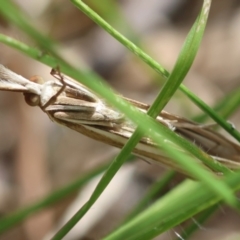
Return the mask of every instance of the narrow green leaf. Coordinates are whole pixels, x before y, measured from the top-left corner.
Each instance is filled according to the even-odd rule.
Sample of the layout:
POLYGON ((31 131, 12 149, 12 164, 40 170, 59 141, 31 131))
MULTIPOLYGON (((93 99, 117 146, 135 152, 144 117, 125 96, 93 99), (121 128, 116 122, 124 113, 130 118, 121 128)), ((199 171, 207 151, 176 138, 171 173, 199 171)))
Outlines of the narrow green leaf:
MULTIPOLYGON (((147 114, 155 118, 167 103, 180 85, 191 66, 198 49, 205 27, 210 5, 206 7, 204 2, 203 8, 199 17, 190 32, 174 68, 172 73, 155 101, 148 111, 147 114), (178 72, 181 68, 181 74, 177 75, 176 72, 178 72)), ((143 135, 139 127, 137 128, 127 143, 122 149, 120 153, 107 170, 95 189, 87 203, 64 225, 53 238, 53 240, 63 238, 88 211, 93 205, 102 193, 122 165, 129 154, 139 141, 143 135)), ((191 169, 191 174, 206 183, 210 187, 223 196, 227 202, 233 206, 236 206, 236 201, 231 192, 224 183, 222 184, 204 169, 192 162, 191 161, 185 162, 186 158, 182 158, 179 155, 179 160, 177 160, 178 156, 172 159, 178 161, 188 170, 191 169)), ((166 146, 162 147, 167 150, 166 146)))
POLYGON ((65 197, 69 196, 69 194, 79 189, 80 188, 90 180, 97 175, 104 171, 107 167, 107 165, 99 168, 95 169, 91 172, 88 173, 67 186, 53 192, 49 195, 36 203, 23 209, 18 210, 15 212, 9 215, 2 218, 0 218, 0 234, 17 224, 25 219, 34 213, 44 208, 48 207, 61 200, 65 197))
MULTIPOLYGON (((225 119, 227 119, 239 108, 240 104, 240 88, 236 89, 235 89, 224 97, 223 99, 218 102, 216 106, 213 107, 214 111, 216 111, 219 115, 225 119)), ((208 119, 208 115, 204 114, 201 114, 201 115, 194 117, 193 120, 197 122, 204 122, 208 119)))
POLYGON ((127 217, 125 221, 126 222, 133 218, 142 211, 155 196, 160 193, 165 186, 172 180, 176 173, 173 171, 169 171, 163 175, 159 180, 154 183, 145 195, 139 202, 137 205, 131 212, 127 217))
MULTIPOLYGON (((176 187, 170 192, 146 210, 114 232, 108 236, 103 239, 108 240, 114 240, 127 239, 131 240, 136 239, 152 239, 167 230, 177 225, 181 222, 212 206, 221 200, 217 194, 213 192, 208 188, 204 187, 203 183, 199 183, 188 180, 184 182, 176 187)), ((233 174, 225 178, 224 181, 235 191, 240 189, 240 175, 238 172, 237 174, 233 174)))
MULTIPOLYGON (((83 12, 90 18, 105 30, 112 36, 121 43, 132 52, 142 60, 147 63, 150 67, 159 73, 165 79, 169 77, 169 72, 162 67, 159 63, 153 60, 150 56, 145 53, 139 48, 125 37, 113 28, 96 13, 80 0, 71 0, 72 3, 83 12)), ((232 128, 232 125, 216 114, 210 107, 183 85, 181 85, 179 89, 195 103, 199 108, 205 112, 215 121, 226 130, 226 131, 240 142, 240 134, 237 130, 232 128)), ((202 20, 203 20, 202 24, 205 25, 211 3, 211 0, 206 0, 203 4, 203 10, 201 14, 203 14, 202 20)), ((192 47, 194 48, 194 44, 192 47)))

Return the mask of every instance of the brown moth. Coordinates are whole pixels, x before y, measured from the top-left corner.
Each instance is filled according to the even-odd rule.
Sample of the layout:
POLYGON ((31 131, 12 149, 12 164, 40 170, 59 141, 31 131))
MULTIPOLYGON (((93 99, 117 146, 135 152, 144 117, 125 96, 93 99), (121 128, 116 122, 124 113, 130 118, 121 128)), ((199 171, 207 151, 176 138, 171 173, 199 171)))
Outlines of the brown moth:
MULTIPOLYGON (((54 71, 53 74, 57 79, 44 82, 40 78, 36 78, 31 81, 19 75, 0 65, 0 90, 23 92, 27 103, 32 106, 38 106, 48 115, 51 120, 81 133, 95 139, 116 147, 121 148, 131 136, 136 128, 133 123, 125 118, 124 115, 113 108, 83 85, 73 80, 54 71)), ((202 125, 181 117, 162 111, 156 119, 160 123, 195 144, 208 154, 215 160, 220 162, 227 167, 231 169, 240 169, 240 146, 229 140, 222 135, 214 131, 208 126, 202 125)), ((143 137, 133 151, 133 153, 148 161, 158 162, 163 165, 174 169, 178 171, 182 171, 179 166, 168 158, 166 154, 157 147, 151 139, 147 137, 143 137)), ((123 98, 143 112, 147 112, 149 105, 131 99, 123 98)), ((169 141, 173 148, 183 151, 174 144, 169 141)))

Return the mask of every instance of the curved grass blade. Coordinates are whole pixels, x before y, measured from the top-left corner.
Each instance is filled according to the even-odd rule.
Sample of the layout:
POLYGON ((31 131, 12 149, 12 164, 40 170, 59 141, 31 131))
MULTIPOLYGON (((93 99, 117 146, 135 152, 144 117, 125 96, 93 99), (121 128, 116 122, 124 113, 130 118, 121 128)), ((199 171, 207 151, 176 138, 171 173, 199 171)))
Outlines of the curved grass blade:
POLYGON ((107 164, 90 172, 65 187, 62 188, 53 192, 49 195, 36 203, 33 204, 23 209, 18 210, 15 212, 7 216, 0 218, 0 234, 17 224, 21 222, 25 219, 30 216, 36 212, 41 210, 42 209, 50 206, 61 200, 80 188, 90 180, 97 175, 103 172, 107 168, 107 164))
POLYGON ((137 205, 126 218, 125 223, 131 220, 132 219, 142 211, 156 195, 160 193, 165 186, 173 179, 176 173, 173 171, 168 171, 163 177, 153 184, 145 195, 139 202, 137 205))
MULTIPOLYGON (((203 184, 187 180, 173 189, 173 190, 136 217, 128 222, 124 225, 103 239, 106 240, 114 240, 127 239, 131 240, 136 239, 152 239, 162 233, 172 228, 185 220, 190 218, 202 211, 212 206, 221 200, 218 195, 214 193, 208 188, 204 187, 203 184)), ((240 190, 240 176, 239 172, 226 177, 223 181, 227 183, 230 188, 234 191, 240 190)))
MULTIPOLYGON (((112 36, 121 43, 132 52, 142 60, 147 63, 150 67, 159 73, 163 78, 167 79, 170 75, 168 71, 163 68, 159 63, 153 60, 150 56, 145 53, 139 48, 113 28, 106 22, 96 13, 84 3, 80 0, 71 0, 72 3, 83 12, 90 18, 105 30, 112 36)), ((194 94, 185 86, 181 85, 179 89, 195 103, 199 108, 205 112, 215 121, 226 130, 226 131, 240 142, 240 133, 235 129, 233 129, 231 124, 226 121, 213 111, 210 107, 194 94)), ((208 14, 206 9, 210 7, 211 1, 209 0, 203 3, 205 9, 207 14, 208 14)), ((205 24, 205 19, 203 19, 203 24, 205 24)))
MULTIPOLYGON (((3 16, 23 30, 31 37, 42 47, 44 52, 48 52, 57 57, 57 61, 55 66, 60 66, 62 72, 76 79, 79 79, 71 74, 71 71, 65 71, 66 66, 64 61, 57 55, 55 50, 53 46, 53 42, 38 32, 28 23, 32 22, 26 18, 16 7, 11 1, 7 0, 0 0, 1 6, 0 11, 3 15, 3 16)), ((81 1, 73 0, 71 1, 89 17, 119 41, 131 51, 139 57, 144 61, 152 68, 159 73, 165 78, 169 77, 169 73, 160 65, 149 56, 119 33, 108 24, 104 20, 85 4, 81 1)), ((184 85, 180 85, 180 90, 186 94, 197 106, 205 112, 231 135, 235 138, 240 142, 240 133, 236 129, 232 128, 232 125, 223 119, 214 112, 207 104, 202 101, 188 89, 184 85)), ((210 5, 211 1, 207 0, 209 1, 205 1, 206 6, 210 5)), ((41 55, 42 53, 39 55, 39 59, 41 59, 41 55)), ((93 73, 89 74, 93 76, 93 73)))
MULTIPOLYGON (((235 89, 226 96, 221 100, 219 102, 216 106, 213 107, 214 111, 216 111, 219 115, 225 119, 227 119, 239 108, 240 102, 240 88, 236 89, 235 89)), ((193 118, 193 121, 199 122, 203 122, 207 120, 209 115, 203 114, 200 115, 193 118)))
MULTIPOLYGON (((81 76, 76 77, 79 78, 81 76)), ((73 73, 72 75, 74 75, 73 73)), ((87 85, 87 84, 86 83, 86 85, 87 85)), ((109 98, 110 100, 110 97, 109 98)), ((136 115, 135 114, 135 116, 136 116, 136 115)))
MULTIPOLYGON (((151 116, 155 118, 163 108, 177 89, 183 80, 189 69, 196 55, 205 27, 210 5, 205 5, 210 1, 204 1, 203 8, 197 20, 191 30, 189 34, 182 50, 177 61, 172 73, 155 101, 148 111, 147 113, 151 116), (179 75, 176 74, 181 70, 178 69, 182 69, 179 75)), ((132 150, 142 137, 142 133, 138 127, 137 129, 133 134, 116 159, 112 163, 95 189, 92 195, 89 200, 58 232, 52 239, 59 239, 63 238, 88 211, 96 201, 112 179, 124 162, 126 157, 130 154, 132 150)), ((192 173, 207 184, 212 186, 219 193, 223 193, 220 185, 217 179, 212 178, 211 176, 207 176, 208 172, 203 169, 196 166, 195 163, 189 162, 185 165, 183 161, 187 159, 184 159, 180 157, 182 165, 189 171, 191 168, 192 173), (202 175, 206 175, 204 179, 202 179, 202 175)), ((224 196, 228 199, 227 201, 233 206, 237 206, 233 196, 232 195, 227 186, 224 186, 224 196)))

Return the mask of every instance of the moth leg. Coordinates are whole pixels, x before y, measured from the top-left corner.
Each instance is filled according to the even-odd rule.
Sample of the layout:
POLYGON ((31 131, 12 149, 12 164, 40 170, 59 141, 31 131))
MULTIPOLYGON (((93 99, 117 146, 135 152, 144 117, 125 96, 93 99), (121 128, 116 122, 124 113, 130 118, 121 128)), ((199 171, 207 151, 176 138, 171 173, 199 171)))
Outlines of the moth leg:
POLYGON ((58 96, 63 92, 65 91, 67 84, 64 80, 64 76, 61 73, 59 67, 55 68, 57 69, 52 69, 50 73, 51 73, 52 77, 53 76, 60 81, 62 85, 56 94, 50 98, 50 99, 42 108, 43 111, 46 111, 46 108, 51 105, 56 101, 58 96))
POLYGON ((57 65, 57 68, 56 69, 52 69, 50 73, 50 74, 56 78, 61 82, 62 86, 59 91, 55 96, 57 98, 65 89, 67 85, 67 84, 64 79, 64 76, 61 74, 60 69, 57 65))

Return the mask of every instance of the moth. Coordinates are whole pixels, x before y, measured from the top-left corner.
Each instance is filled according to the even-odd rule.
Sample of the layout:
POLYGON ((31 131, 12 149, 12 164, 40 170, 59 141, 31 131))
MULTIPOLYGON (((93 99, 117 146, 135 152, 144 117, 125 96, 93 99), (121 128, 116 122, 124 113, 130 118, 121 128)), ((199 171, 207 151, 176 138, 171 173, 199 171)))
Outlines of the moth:
MULTIPOLYGON (((34 78, 31 81, 19 75, 0 65, 0 90, 23 92, 26 102, 31 106, 38 106, 48 115, 51 120, 97 140, 116 147, 121 148, 131 136, 137 127, 121 113, 109 105, 105 101, 83 85, 59 73, 55 70, 52 70, 52 74, 56 79, 54 80, 44 81, 40 78, 34 78)), ((227 167, 231 169, 240 169, 240 146, 229 140, 222 135, 214 131, 208 126, 199 124, 182 117, 163 111, 155 119, 161 124, 168 128, 195 144, 208 154, 215 160, 220 162, 227 167)), ((134 149, 133 153, 148 161, 158 163, 181 172, 181 168, 168 157, 161 149, 157 148, 155 143, 148 137, 143 137, 134 149)), ((128 102, 143 112, 147 112, 149 105, 131 99, 123 98, 128 102)), ((174 148, 177 145, 172 144, 174 148)))

